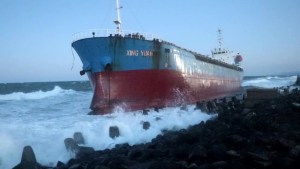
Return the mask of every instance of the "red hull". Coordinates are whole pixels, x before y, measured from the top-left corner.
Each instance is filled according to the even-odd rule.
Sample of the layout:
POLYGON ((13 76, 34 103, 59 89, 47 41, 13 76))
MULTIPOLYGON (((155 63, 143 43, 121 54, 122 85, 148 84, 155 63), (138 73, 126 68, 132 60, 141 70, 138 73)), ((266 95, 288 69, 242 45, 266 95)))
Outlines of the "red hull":
POLYGON ((192 104, 204 100, 209 100, 227 95, 240 90, 240 86, 242 78, 240 77, 232 78, 214 77, 199 75, 193 75, 183 74, 180 72, 173 70, 135 70, 131 71, 117 71, 93 73, 90 77, 94 90, 94 94, 91 105, 91 108, 95 114, 104 114, 111 113, 116 106, 122 106, 127 111, 139 110, 149 108, 170 106, 174 106, 184 104, 192 104))

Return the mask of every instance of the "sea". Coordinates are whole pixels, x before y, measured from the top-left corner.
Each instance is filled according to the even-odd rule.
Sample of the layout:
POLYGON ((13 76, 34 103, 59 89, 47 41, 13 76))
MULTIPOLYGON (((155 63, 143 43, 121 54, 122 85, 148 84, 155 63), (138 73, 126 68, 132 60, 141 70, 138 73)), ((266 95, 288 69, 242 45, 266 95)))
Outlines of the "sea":
MULTIPOLYGON (((70 159, 74 157, 73 153, 66 150, 64 143, 65 138, 72 138, 75 132, 81 132, 85 140, 85 145, 100 150, 113 148, 117 144, 127 143, 131 145, 150 142, 154 138, 165 130, 179 130, 209 119, 215 118, 217 114, 208 114, 194 109, 195 105, 187 105, 187 111, 179 109, 181 107, 170 107, 164 108, 157 112, 151 109, 147 115, 143 115, 142 111, 124 112, 121 107, 116 107, 112 114, 102 116, 88 115, 90 111, 89 107, 92 96, 92 90, 88 81, 72 81, 70 82, 43 82, 21 83, 0 83, 0 169, 10 169, 20 163, 23 147, 29 145, 33 148, 37 161, 41 164, 47 166, 56 166, 58 161, 66 163, 70 159), (113 139, 109 137, 109 127, 117 125, 120 131, 120 136, 113 139), (143 122, 149 122, 151 127, 147 130, 143 129, 143 122)), ((258 76, 254 77, 245 77, 242 84, 243 88, 257 87, 266 88, 278 88, 291 85, 295 83, 297 76, 258 76)))

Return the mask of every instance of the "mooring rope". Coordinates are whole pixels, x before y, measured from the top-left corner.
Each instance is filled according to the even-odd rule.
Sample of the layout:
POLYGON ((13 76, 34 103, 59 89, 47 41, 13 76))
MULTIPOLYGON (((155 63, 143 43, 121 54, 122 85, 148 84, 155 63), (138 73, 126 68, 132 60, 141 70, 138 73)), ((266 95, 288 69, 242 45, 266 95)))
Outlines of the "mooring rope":
POLYGON ((73 60, 72 64, 71 69, 72 70, 74 66, 75 58, 73 51, 73 48, 71 46, 72 57, 73 55, 73 60))

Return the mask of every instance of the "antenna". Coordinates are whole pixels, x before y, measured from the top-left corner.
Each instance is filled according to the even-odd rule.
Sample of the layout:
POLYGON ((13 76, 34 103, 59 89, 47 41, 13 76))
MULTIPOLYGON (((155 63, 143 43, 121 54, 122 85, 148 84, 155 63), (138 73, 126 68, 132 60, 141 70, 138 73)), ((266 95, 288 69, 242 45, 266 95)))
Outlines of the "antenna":
POLYGON ((120 9, 123 7, 119 5, 119 0, 117 0, 116 3, 117 16, 117 20, 114 21, 114 22, 117 26, 117 30, 118 34, 121 34, 122 30, 121 29, 121 22, 120 13, 120 9))
POLYGON ((218 40, 220 50, 222 46, 222 39, 223 41, 222 35, 222 31, 219 27, 218 32, 218 40))

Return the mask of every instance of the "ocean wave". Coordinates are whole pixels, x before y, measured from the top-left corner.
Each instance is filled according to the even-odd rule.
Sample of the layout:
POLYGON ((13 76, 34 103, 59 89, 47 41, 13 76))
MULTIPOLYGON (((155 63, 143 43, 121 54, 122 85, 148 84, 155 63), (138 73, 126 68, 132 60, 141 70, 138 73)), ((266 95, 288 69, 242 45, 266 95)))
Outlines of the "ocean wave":
POLYGON ((58 86, 55 86, 53 90, 47 91, 41 91, 41 90, 28 93, 20 92, 15 92, 8 94, 0 95, 0 100, 4 101, 21 100, 35 100, 42 99, 46 98, 60 95, 71 94, 75 92, 75 91, 71 89, 65 90, 58 86))
POLYGON ((243 87, 254 87, 271 88, 275 88, 280 87, 293 85, 295 82, 297 78, 297 76, 264 76, 266 77, 261 77, 253 78, 248 80, 244 80, 242 84, 243 87))

